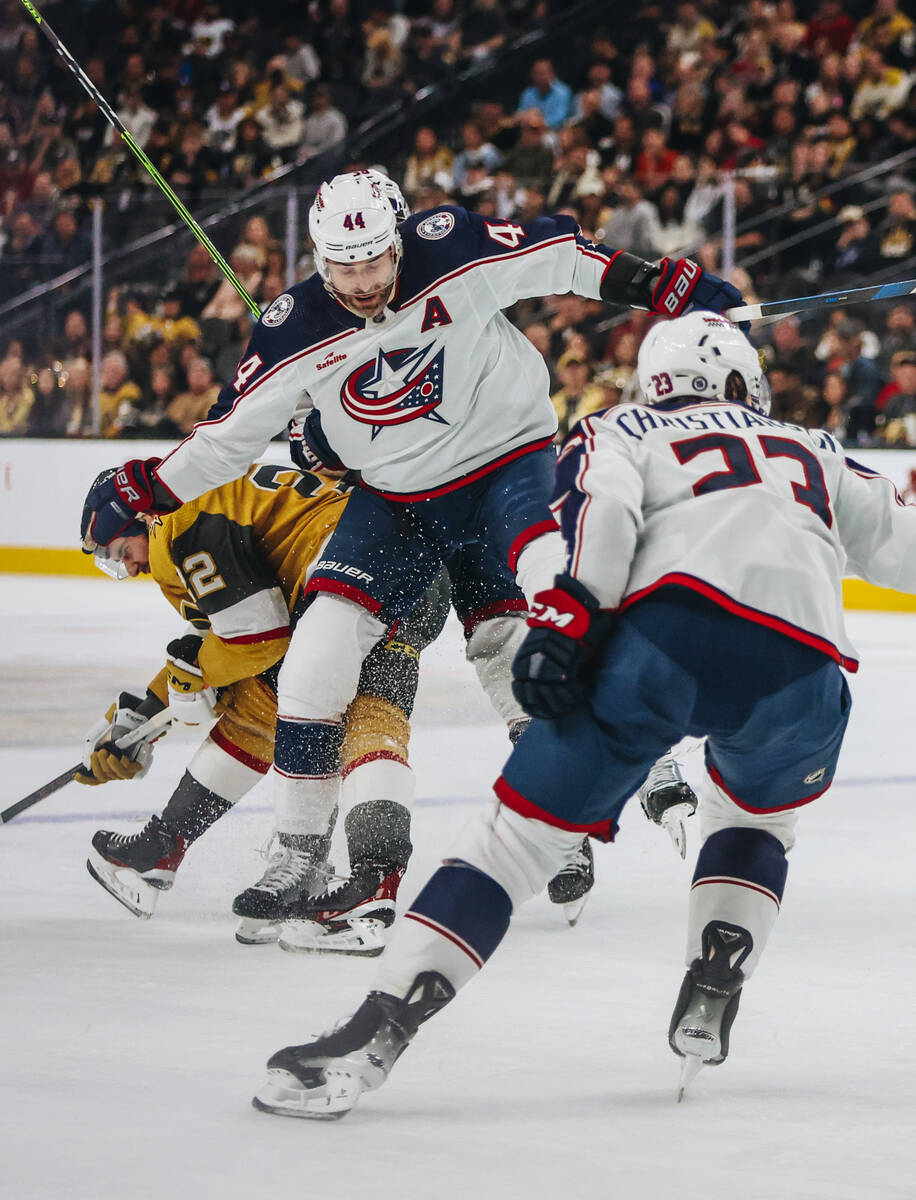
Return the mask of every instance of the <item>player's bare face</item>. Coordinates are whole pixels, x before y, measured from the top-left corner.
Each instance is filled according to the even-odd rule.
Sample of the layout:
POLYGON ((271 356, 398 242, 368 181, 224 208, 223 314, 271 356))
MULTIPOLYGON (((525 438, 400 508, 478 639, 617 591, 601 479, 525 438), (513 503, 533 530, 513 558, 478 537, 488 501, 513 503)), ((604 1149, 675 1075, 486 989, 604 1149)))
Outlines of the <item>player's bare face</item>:
POLYGON ((149 540, 147 534, 139 534, 126 537, 116 538, 109 546, 109 561, 122 564, 128 576, 135 577, 140 574, 149 574, 149 540))
POLYGON ((360 263, 345 264, 328 261, 328 268, 331 286, 340 302, 357 315, 368 319, 381 312, 389 299, 396 272, 394 250, 389 248, 383 254, 360 263))

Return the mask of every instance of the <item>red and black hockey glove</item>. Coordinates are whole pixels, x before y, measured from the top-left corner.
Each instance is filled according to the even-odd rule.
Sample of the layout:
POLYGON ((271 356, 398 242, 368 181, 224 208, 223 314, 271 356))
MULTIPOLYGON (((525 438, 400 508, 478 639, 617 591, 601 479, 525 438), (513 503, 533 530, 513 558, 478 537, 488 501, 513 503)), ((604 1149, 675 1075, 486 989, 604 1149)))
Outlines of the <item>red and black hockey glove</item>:
POLYGON ((717 312, 742 305, 744 301, 739 290, 727 281, 701 268, 698 264, 687 258, 675 260, 665 257, 658 264, 660 273, 652 289, 650 310, 668 317, 679 317, 690 304, 717 312))
POLYGON ((93 483, 84 503, 81 525, 81 539, 85 550, 90 553, 95 546, 108 546, 115 538, 137 532, 136 526, 138 514, 171 512, 179 507, 180 502, 170 495, 155 476, 154 469, 161 460, 157 457, 144 460, 132 460, 120 467, 102 472, 93 483))
POLYGON ((567 713, 583 702, 589 690, 595 652, 609 635, 612 619, 611 614, 600 612, 598 601, 585 586, 567 574, 557 575, 553 587, 538 593, 534 598, 528 621, 529 631, 513 662, 513 694, 527 713, 537 718, 554 719, 567 713))

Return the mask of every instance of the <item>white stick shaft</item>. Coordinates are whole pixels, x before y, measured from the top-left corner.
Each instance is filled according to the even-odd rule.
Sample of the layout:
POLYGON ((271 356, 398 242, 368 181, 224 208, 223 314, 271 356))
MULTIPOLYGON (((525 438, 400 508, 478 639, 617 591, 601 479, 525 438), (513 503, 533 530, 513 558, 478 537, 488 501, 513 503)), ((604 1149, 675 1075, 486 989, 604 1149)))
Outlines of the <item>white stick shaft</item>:
POLYGON ((139 742, 153 740, 153 735, 157 735, 160 730, 164 731, 171 723, 172 719, 168 707, 159 713, 149 718, 145 723, 126 733, 119 738, 115 744, 120 749, 125 749, 139 742))

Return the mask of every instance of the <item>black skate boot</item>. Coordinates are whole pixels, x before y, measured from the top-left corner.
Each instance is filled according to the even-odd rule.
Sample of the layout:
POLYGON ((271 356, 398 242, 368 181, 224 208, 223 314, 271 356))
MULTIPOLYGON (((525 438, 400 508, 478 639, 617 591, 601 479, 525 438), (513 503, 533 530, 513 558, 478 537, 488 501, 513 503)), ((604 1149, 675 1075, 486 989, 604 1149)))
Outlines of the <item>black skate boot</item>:
POLYGON ((683 1059, 678 1099, 682 1099, 686 1086, 703 1065, 720 1065, 728 1055, 730 1030, 737 1013, 744 976, 740 968, 753 948, 753 936, 743 927, 720 921, 711 921, 702 933, 702 956, 692 962, 682 984, 669 1028, 669 1043, 673 1051, 683 1059))
POLYGON ((686 834, 684 821, 697 810, 697 798, 692 788, 683 778, 678 765, 671 754, 664 756, 654 765, 637 793, 646 816, 667 831, 675 848, 683 859, 686 854, 686 834))
POLYGON ((276 943, 288 908, 303 896, 324 891, 333 872, 326 860, 330 836, 302 836, 279 834, 279 846, 270 857, 267 868, 259 881, 239 894, 233 901, 232 912, 241 919, 236 932, 236 940, 245 945, 276 943))
POLYGON ((589 894, 594 884, 594 862, 590 839, 586 837, 568 862, 548 884, 548 897, 552 903, 564 906, 565 914, 570 925, 575 925, 585 906, 589 894))
POLYGON ((171 888, 178 868, 190 843, 172 830, 158 816, 153 815, 141 831, 131 836, 100 830, 93 835, 87 867, 93 878, 122 904, 137 916, 148 919, 152 916, 160 892, 171 888))
POLYGON ((355 1106, 362 1092, 379 1088, 422 1024, 447 1004, 456 994, 448 980, 437 972, 423 972, 416 977, 406 998, 402 999, 382 992, 371 992, 356 1013, 332 1030, 303 1045, 288 1047, 274 1054, 268 1062, 268 1080, 252 1100, 253 1106, 262 1112, 313 1119, 340 1119, 355 1106))
POLYGON ((280 933, 279 944, 283 950, 310 953, 338 953, 350 955, 376 956, 384 949, 386 929, 395 921, 397 891, 405 872, 404 866, 390 862, 356 862, 352 869, 351 876, 337 888, 312 897, 304 897, 288 907, 286 921, 280 933))

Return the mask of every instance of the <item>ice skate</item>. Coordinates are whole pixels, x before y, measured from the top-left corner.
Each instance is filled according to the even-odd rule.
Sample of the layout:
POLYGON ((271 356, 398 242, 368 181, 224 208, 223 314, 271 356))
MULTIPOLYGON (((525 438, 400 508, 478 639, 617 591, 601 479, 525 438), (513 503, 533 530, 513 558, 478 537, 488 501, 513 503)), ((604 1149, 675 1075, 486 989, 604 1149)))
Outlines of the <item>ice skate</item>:
POLYGON ((288 951, 307 953, 334 953, 363 956, 376 956, 384 950, 386 930, 395 920, 397 891, 405 868, 389 863, 364 863, 354 865, 351 876, 336 889, 313 897, 305 897, 290 907, 279 935, 280 948, 288 951))
POLYGON ((721 1064, 728 1055, 730 1031, 737 1013, 744 976, 739 966, 752 950, 753 943, 750 933, 740 926, 714 921, 707 924, 702 937, 703 955, 693 961, 683 981, 669 1028, 669 1043, 673 1051, 683 1058, 677 1100, 682 1100, 688 1085, 703 1066, 721 1064))
POLYGON ((563 906, 565 915, 570 926, 575 926, 585 906, 594 883, 594 862, 590 839, 586 837, 568 862, 548 884, 548 896, 551 902, 563 906))
POLYGON ((148 919, 152 916, 160 893, 171 888, 178 868, 190 843, 166 826, 158 816, 153 815, 140 832, 129 835, 100 830, 93 835, 87 866, 92 877, 116 899, 138 917, 148 919))
POLYGON ((381 992, 371 992, 356 1013, 330 1031, 305 1044, 282 1049, 268 1060, 268 1079, 252 1100, 253 1107, 267 1113, 311 1119, 340 1119, 355 1106, 363 1092, 379 1088, 421 1024, 454 998, 454 988, 443 976, 433 971, 418 974, 407 997, 403 999, 381 992))
POLYGON ((269 859, 267 868, 258 882, 239 894, 233 901, 232 912, 240 918, 235 940, 245 945, 277 943, 288 906, 311 892, 320 892, 325 889, 332 870, 325 861, 316 862, 313 851, 296 845, 293 838, 288 839, 281 835, 279 845, 269 859))
POLYGON ((695 812, 697 805, 697 798, 692 788, 684 781, 677 763, 672 755, 664 755, 651 769, 647 778, 637 793, 642 807, 648 818, 665 829, 681 858, 686 858, 686 841, 685 820, 695 812))

